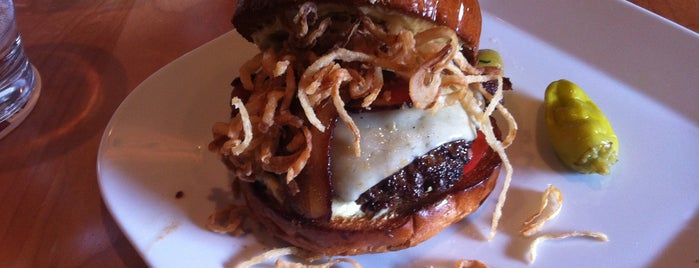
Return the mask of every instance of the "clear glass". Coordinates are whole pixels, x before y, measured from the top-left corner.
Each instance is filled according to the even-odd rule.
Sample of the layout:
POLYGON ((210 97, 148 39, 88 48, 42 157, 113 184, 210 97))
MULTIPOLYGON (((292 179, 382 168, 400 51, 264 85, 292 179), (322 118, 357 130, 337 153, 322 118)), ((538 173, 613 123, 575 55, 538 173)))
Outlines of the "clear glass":
POLYGON ((31 96, 35 86, 35 74, 23 49, 21 38, 17 30, 14 12, 14 8, 12 0, 0 0, 0 122, 6 121, 24 107, 31 96))

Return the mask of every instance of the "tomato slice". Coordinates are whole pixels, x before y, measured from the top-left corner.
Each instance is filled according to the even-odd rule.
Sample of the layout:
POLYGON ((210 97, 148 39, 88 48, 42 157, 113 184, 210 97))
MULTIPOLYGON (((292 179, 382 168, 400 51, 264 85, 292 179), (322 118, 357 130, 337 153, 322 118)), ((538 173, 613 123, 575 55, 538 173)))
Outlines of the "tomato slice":
POLYGON ((404 104, 411 105, 411 100, 409 94, 409 86, 407 81, 390 72, 384 72, 384 83, 380 94, 372 104, 369 109, 360 106, 363 100, 364 99, 357 99, 349 101, 346 108, 349 112, 357 112, 376 111, 397 109, 403 106, 404 104))
POLYGON ((408 82, 395 75, 385 77, 384 87, 382 88, 383 94, 387 94, 385 97, 377 99, 374 104, 377 105, 388 105, 386 106, 398 105, 399 106, 405 103, 410 103, 409 88, 408 82))
POLYGON ((464 166, 463 171, 464 174, 467 174, 475 168, 483 157, 487 154, 490 147, 488 145, 484 135, 479 130, 477 137, 473 142, 471 146, 470 151, 472 154, 470 161, 464 166))

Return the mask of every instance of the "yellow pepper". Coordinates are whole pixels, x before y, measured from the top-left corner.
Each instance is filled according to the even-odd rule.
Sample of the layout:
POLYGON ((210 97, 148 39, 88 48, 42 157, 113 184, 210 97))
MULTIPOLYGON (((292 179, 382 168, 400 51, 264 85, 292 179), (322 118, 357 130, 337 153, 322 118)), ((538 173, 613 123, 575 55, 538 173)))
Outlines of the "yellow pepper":
POLYGON ((483 49, 478 51, 478 61, 480 66, 485 67, 495 67, 499 69, 504 70, 503 60, 502 59, 500 55, 497 51, 490 49, 483 49))
POLYGON ((619 147, 618 139, 606 117, 583 90, 574 83, 567 80, 558 80, 550 84, 546 89, 544 106, 546 127, 555 152, 565 165, 581 173, 591 173, 608 174, 612 165, 617 162, 619 147))

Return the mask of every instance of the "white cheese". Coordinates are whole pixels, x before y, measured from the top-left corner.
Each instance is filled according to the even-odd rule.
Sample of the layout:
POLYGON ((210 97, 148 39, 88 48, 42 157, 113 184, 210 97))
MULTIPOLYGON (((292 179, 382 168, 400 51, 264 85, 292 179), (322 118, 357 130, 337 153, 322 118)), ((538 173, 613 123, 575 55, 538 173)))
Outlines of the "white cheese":
MULTIPOLYGON (((459 105, 441 108, 433 114, 431 110, 405 109, 360 113, 352 116, 361 134, 360 142, 361 148, 361 156, 355 157, 353 147, 353 133, 340 121, 334 131, 334 135, 331 146, 331 167, 333 174, 333 185, 335 192, 334 202, 352 203, 364 192, 385 178, 412 162, 414 158, 422 155, 442 144, 461 139, 474 140, 477 134, 475 123, 459 105)), ((342 215, 352 215, 351 211, 358 211, 358 206, 353 207, 345 205, 336 207, 344 207, 342 215)), ((337 215, 337 211, 332 212, 337 215)))
POLYGON ((361 206, 353 201, 348 202, 344 202, 337 200, 333 200, 331 209, 333 218, 337 217, 346 218, 357 217, 361 217, 365 215, 361 210, 361 206))

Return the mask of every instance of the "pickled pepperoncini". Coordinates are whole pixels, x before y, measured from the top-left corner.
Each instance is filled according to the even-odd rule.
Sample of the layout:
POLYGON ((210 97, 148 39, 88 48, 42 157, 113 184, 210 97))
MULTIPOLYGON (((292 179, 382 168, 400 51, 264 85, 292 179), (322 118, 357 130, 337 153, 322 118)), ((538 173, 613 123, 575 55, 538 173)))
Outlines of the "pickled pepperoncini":
POLYGON ((567 80, 558 80, 550 84, 546 89, 544 106, 546 127, 555 152, 565 165, 581 173, 591 173, 608 174, 612 165, 617 161, 619 146, 618 139, 606 117, 582 89, 575 84, 567 80))
POLYGON ((483 49, 478 52, 478 61, 480 66, 485 67, 494 67, 503 70, 504 68, 503 61, 500 55, 496 50, 488 49, 483 49))

